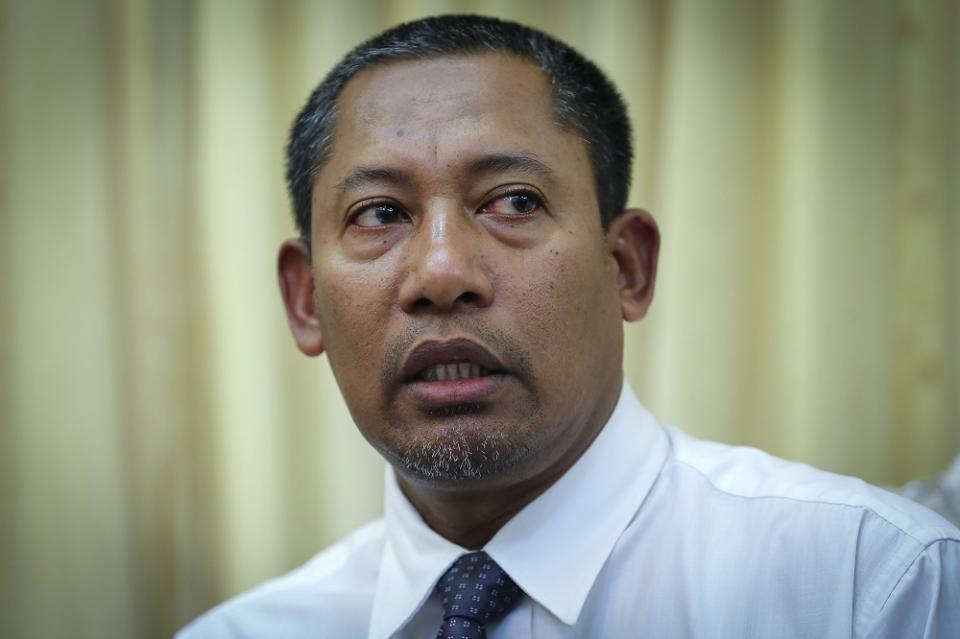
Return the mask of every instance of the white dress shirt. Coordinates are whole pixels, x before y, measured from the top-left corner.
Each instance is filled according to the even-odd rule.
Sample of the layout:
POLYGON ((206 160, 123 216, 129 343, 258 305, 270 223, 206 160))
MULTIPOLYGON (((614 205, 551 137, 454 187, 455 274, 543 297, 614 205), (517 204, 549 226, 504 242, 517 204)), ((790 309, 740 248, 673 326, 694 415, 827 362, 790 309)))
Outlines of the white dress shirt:
POLYGON ((900 488, 897 492, 937 512, 956 525, 960 526, 960 454, 954 460, 952 466, 940 476, 932 480, 922 481, 914 481, 900 488))
MULTIPOLYGON (((672 428, 659 426, 625 385, 616 409, 592 445, 562 478, 508 522, 484 548, 527 594, 518 607, 486 628, 490 639, 556 638, 809 637, 960 637, 960 531, 930 510, 863 482, 777 459, 756 450, 700 441, 672 428)), ((434 638, 443 613, 433 586, 464 549, 432 532, 400 491, 391 470, 387 469, 384 517, 354 532, 295 571, 218 606, 181 631, 180 638, 434 638)))

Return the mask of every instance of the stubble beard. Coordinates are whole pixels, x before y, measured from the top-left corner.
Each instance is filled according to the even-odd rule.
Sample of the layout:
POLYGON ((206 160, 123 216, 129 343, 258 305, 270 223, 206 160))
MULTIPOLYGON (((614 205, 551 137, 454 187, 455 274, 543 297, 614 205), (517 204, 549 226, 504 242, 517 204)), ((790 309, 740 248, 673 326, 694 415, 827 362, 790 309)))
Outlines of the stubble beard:
POLYGON ((432 411, 425 419, 437 422, 435 429, 432 425, 419 425, 428 433, 412 434, 410 425, 391 419, 391 431, 398 434, 394 445, 382 447, 380 452, 402 473, 429 482, 456 483, 481 480, 498 476, 521 463, 533 454, 538 447, 530 427, 533 415, 523 415, 515 421, 491 419, 478 428, 476 424, 460 428, 456 421, 460 416, 470 419, 482 418, 483 407, 471 403, 432 411))

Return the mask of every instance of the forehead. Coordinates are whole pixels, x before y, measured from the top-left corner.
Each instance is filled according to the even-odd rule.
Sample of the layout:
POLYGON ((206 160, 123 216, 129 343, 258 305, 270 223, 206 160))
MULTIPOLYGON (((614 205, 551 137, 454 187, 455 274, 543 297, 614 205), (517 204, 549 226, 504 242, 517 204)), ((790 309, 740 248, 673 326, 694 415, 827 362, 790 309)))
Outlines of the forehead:
POLYGON ((349 81, 338 99, 338 112, 329 164, 333 174, 353 164, 389 159, 445 167, 476 154, 521 151, 545 159, 567 158, 574 161, 587 160, 583 142, 556 122, 550 83, 545 73, 530 61, 499 53, 485 53, 475 55, 449 56, 425 60, 392 62, 363 71, 349 81))
POLYGON ((503 54, 490 53, 393 62, 361 72, 346 85, 339 98, 342 129, 347 129, 361 121, 367 123, 379 121, 427 117, 441 122, 455 108, 457 116, 466 117, 500 113, 523 117, 536 115, 550 117, 551 100, 550 89, 545 73, 531 62, 503 54), (465 104, 472 105, 473 109, 462 110, 465 104))

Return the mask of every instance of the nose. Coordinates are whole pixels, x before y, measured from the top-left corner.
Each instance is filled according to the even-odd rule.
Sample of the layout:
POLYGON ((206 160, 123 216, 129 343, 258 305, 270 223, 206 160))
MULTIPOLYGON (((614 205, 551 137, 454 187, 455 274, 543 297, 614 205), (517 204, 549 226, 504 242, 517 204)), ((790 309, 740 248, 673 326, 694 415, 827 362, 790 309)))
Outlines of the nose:
POLYGON ((407 275, 400 287, 400 305, 406 313, 448 313, 457 310, 488 307, 493 299, 493 286, 485 270, 482 255, 482 235, 456 207, 446 206, 429 211, 407 246, 407 275))

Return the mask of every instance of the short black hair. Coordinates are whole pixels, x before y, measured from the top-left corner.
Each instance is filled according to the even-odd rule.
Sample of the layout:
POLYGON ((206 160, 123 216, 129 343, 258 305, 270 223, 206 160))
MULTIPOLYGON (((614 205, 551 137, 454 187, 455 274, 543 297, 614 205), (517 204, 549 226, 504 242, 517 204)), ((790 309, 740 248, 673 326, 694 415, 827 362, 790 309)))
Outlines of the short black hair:
POLYGON ((302 238, 310 245, 312 189, 319 170, 331 152, 339 96, 348 81, 363 70, 392 61, 429 59, 446 56, 497 52, 511 54, 534 63, 546 73, 552 85, 554 111, 559 124, 572 130, 585 141, 592 164, 601 220, 604 229, 625 208, 630 184, 632 158, 631 127, 623 100, 612 83, 597 66, 571 47, 544 33, 519 24, 490 17, 470 15, 445 15, 425 18, 398 25, 357 46, 336 65, 312 93, 293 124, 287 149, 287 183, 296 223, 302 238))

